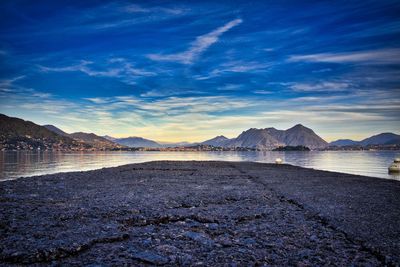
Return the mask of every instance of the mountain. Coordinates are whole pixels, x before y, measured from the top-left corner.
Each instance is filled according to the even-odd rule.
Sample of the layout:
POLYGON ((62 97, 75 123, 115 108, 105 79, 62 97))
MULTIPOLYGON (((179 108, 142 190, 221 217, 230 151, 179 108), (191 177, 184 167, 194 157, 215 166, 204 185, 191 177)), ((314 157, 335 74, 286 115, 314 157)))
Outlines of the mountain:
POLYGON ((209 145, 217 147, 222 147, 226 145, 230 139, 222 135, 221 135, 205 141, 200 144, 207 145, 209 145))
POLYGON ((170 147, 186 147, 198 145, 198 143, 192 143, 184 141, 183 142, 169 143, 162 142, 164 143, 159 142, 157 143, 161 145, 160 146, 165 148, 170 147))
POLYGON ((73 139, 90 145, 97 149, 118 149, 124 147, 120 145, 104 138, 97 135, 93 133, 76 132, 68 135, 69 137, 73 138, 73 139))
POLYGON ((53 132, 59 135, 63 136, 67 136, 70 135, 57 127, 53 125, 44 125, 42 126, 53 132))
POLYGON ((248 130, 241 133, 238 137, 227 142, 226 146, 231 147, 245 147, 261 149, 272 149, 281 146, 304 146, 308 147, 312 149, 318 148, 322 148, 327 146, 327 142, 320 137, 312 130, 300 124, 298 124, 291 128, 286 130, 278 130, 274 128, 270 128, 260 129, 252 128, 248 130))
POLYGON ((46 125, 42 126, 53 132, 59 135, 71 138, 76 141, 82 144, 88 145, 94 148, 99 149, 116 149, 124 147, 113 142, 102 137, 96 135, 92 133, 77 132, 75 133, 69 134, 65 132, 59 128, 53 125, 46 125))
POLYGON ((27 149, 46 148, 53 149, 51 148, 64 149, 71 148, 80 146, 74 140, 68 137, 60 135, 54 132, 49 130, 45 127, 36 124, 32 122, 13 117, 9 117, 3 114, 0 114, 0 148, 11 149, 27 149))
POLYGON ((102 137, 117 144, 118 144, 129 147, 141 147, 156 148, 163 147, 162 145, 152 140, 147 139, 140 137, 138 137, 116 138, 111 136, 106 135, 102 137))
POLYGON ((330 146, 349 146, 358 145, 359 143, 360 142, 349 139, 340 139, 329 143, 330 146))
POLYGON ((331 146, 358 146, 379 145, 400 145, 400 135, 399 135, 392 133, 382 133, 364 139, 360 141, 356 141, 348 139, 341 139, 334 141, 329 144, 331 146))
POLYGON ((284 144, 280 142, 275 138, 269 134, 269 132, 265 129, 260 129, 252 128, 248 130, 241 133, 238 137, 227 142, 226 146, 231 147, 243 147, 261 149, 272 149, 279 146, 284 144))
POLYGON ((104 135, 106 136, 101 136, 104 138, 110 141, 114 142, 119 138, 111 137, 113 136, 104 135))
POLYGON ((286 143, 286 146, 304 146, 308 147, 312 149, 327 147, 328 143, 320 137, 311 129, 304 126, 300 124, 298 124, 293 127, 285 131, 282 136, 276 136, 280 142, 286 143))
POLYGON ((392 133, 382 133, 370 137, 360 141, 360 144, 364 146, 369 145, 387 145, 400 144, 400 135, 399 135, 392 133))
POLYGON ((163 146, 157 143, 157 142, 140 137, 129 137, 125 138, 118 138, 113 141, 119 144, 130 147, 141 147, 158 148, 163 146))

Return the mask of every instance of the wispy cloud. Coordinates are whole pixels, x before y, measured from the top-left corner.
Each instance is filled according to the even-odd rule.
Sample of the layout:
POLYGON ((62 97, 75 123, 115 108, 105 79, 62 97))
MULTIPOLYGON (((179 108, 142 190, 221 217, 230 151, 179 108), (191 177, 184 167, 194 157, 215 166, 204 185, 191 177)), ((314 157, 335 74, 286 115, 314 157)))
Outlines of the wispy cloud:
POLYGON ((205 75, 198 75, 194 77, 195 79, 200 80, 205 80, 223 75, 225 73, 244 73, 251 72, 253 73, 265 71, 270 65, 270 63, 262 63, 254 61, 231 61, 222 64, 210 72, 209 74, 205 75))
POLYGON ((393 48, 391 49, 370 50, 366 51, 358 51, 338 53, 325 53, 302 55, 293 55, 288 58, 288 62, 299 62, 303 61, 308 62, 315 62, 338 63, 353 63, 376 64, 400 64, 400 49, 393 48))
POLYGON ((268 95, 273 94, 273 91, 267 90, 254 90, 256 91, 252 91, 254 92, 252 93, 264 95, 268 95))
POLYGON ((320 69, 312 71, 314 73, 321 73, 330 72, 333 70, 330 68, 322 68, 324 69, 320 69))
POLYGON ((215 74, 223 72, 233 72, 240 73, 252 71, 256 71, 263 70, 270 66, 270 64, 268 63, 262 63, 254 61, 233 61, 222 64, 220 69, 217 69, 212 72, 215 74))
POLYGON ((109 60, 109 62, 117 65, 113 67, 100 70, 90 67, 94 65, 92 61, 81 60, 79 64, 61 67, 50 67, 46 66, 38 65, 39 69, 43 72, 81 72, 86 74, 90 76, 109 77, 130 78, 134 76, 152 76, 156 73, 142 69, 133 67, 133 65, 122 58, 114 58, 109 60))
POLYGON ((17 81, 25 78, 27 76, 23 75, 19 75, 21 76, 13 77, 14 78, 0 80, 0 88, 5 88, 3 89, 13 86, 13 83, 17 81))
POLYGON ((123 9, 125 12, 132 13, 165 13, 173 15, 177 15, 182 14, 187 10, 183 8, 172 7, 174 8, 155 6, 157 7, 146 7, 135 4, 129 4, 131 5, 124 6, 123 9))
POLYGON ((291 89, 295 91, 302 92, 326 92, 343 91, 349 89, 351 84, 346 82, 318 82, 316 83, 295 83, 290 86, 291 89))
POLYGON ((85 98, 83 99, 91 102, 92 102, 96 104, 105 104, 109 102, 110 100, 109 98, 99 97, 94 97, 92 98, 85 98))
POLYGON ((79 25, 74 24, 66 28, 64 31, 82 31, 84 32, 88 30, 113 30, 119 28, 127 28, 138 24, 142 24, 150 22, 161 21, 168 19, 185 15, 191 10, 185 7, 165 6, 157 6, 133 4, 129 4, 117 1, 104 4, 105 5, 100 4, 100 5, 88 10, 80 11, 81 14, 78 13, 78 19, 73 20, 79 22, 79 25))
POLYGON ((223 86, 217 88, 218 91, 237 91, 242 89, 243 87, 243 85, 239 84, 227 84, 223 86))
POLYGON ((204 91, 198 90, 178 89, 154 89, 152 90, 151 90, 141 94, 140 96, 143 97, 165 97, 170 96, 189 95, 201 95, 205 93, 204 91))
POLYGON ((263 48, 265 49, 261 49, 266 52, 270 52, 275 51, 275 48, 263 48))
POLYGON ((120 73, 120 69, 109 69, 105 71, 95 71, 88 67, 90 65, 94 62, 83 60, 78 64, 62 67, 50 67, 38 65, 39 69, 44 72, 73 72, 77 71, 82 72, 90 76, 99 76, 114 77, 118 77, 120 73))
POLYGON ((169 61, 178 62, 184 64, 192 64, 198 57, 201 54, 205 51, 212 45, 218 41, 220 36, 227 31, 243 22, 241 19, 235 19, 209 33, 197 37, 195 41, 192 42, 188 50, 179 53, 173 54, 149 54, 148 57, 153 60, 158 61, 169 61))

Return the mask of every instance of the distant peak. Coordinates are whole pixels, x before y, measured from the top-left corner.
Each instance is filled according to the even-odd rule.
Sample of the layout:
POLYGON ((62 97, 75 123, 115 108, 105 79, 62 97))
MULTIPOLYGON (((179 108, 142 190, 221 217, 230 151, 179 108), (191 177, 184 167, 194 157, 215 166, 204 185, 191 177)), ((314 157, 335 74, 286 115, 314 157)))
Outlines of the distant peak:
MULTIPOLYGON (((247 130, 248 131, 258 131, 261 129, 255 128, 251 128, 247 130)), ((246 132, 246 131, 245 131, 245 132, 246 132)))
POLYGON ((379 135, 397 135, 391 132, 383 132, 385 133, 376 134, 379 135))
POLYGON ((296 124, 296 125, 288 129, 289 130, 300 130, 305 129, 312 130, 308 128, 301 124, 296 124))

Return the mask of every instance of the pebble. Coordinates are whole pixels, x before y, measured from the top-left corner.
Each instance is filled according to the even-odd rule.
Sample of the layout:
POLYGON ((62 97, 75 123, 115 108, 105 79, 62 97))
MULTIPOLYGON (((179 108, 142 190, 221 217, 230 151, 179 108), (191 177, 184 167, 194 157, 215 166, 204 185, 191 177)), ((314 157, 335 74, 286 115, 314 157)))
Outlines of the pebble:
POLYGON ((168 258, 150 251, 144 251, 134 250, 130 250, 130 254, 132 258, 137 259, 144 262, 157 265, 163 265, 168 263, 169 261, 169 259, 168 258))

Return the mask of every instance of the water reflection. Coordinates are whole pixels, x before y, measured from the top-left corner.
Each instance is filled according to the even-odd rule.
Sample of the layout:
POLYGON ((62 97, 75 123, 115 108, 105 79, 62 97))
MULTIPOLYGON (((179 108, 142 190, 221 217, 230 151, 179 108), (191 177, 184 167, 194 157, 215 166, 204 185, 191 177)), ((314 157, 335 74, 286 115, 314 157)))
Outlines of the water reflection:
POLYGON ((399 151, 322 151, 300 152, 273 152, 269 151, 261 152, 242 152, 156 152, 87 152, 33 151, 2 151, 0 154, 0 180, 12 179, 23 176, 28 176, 71 171, 80 171, 96 169, 104 167, 109 167, 132 163, 136 163, 157 160, 210 160, 241 161, 274 162, 277 157, 282 158, 285 163, 312 168, 371 176, 394 179, 400 180, 400 175, 389 175, 387 169, 395 157, 400 155, 399 151))

